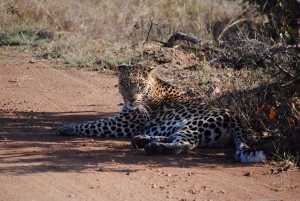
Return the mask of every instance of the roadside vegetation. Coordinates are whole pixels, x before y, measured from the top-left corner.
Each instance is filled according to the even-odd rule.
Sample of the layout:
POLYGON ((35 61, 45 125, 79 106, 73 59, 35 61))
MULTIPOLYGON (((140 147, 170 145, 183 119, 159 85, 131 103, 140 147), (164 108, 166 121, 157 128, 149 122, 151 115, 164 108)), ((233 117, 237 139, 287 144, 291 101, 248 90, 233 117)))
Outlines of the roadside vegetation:
MULTIPOLYGON (((299 62, 300 48, 287 46, 298 43, 300 35, 300 15, 297 1, 289 0, 255 1, 238 0, 234 1, 218 0, 214 1, 208 0, 172 0, 150 1, 134 0, 120 1, 116 0, 98 1, 92 0, 86 1, 63 0, 59 1, 15 0, 0 1, 0 47, 3 55, 11 51, 21 52, 30 51, 34 60, 49 60, 54 62, 56 67, 62 68, 69 67, 87 67, 100 73, 110 73, 115 71, 118 64, 125 63, 129 64, 138 63, 161 66, 159 76, 176 86, 184 93, 201 99, 206 103, 233 110, 241 119, 249 134, 249 139, 255 143, 259 138, 262 144, 254 143, 254 146, 268 150, 271 160, 278 161, 284 165, 299 165, 300 139, 300 66, 299 62), (173 33, 179 31, 195 38, 201 42, 192 45, 185 42, 173 48, 163 48, 160 42, 166 42, 173 33)), ((12 63, 1 58, 0 63, 12 63)))

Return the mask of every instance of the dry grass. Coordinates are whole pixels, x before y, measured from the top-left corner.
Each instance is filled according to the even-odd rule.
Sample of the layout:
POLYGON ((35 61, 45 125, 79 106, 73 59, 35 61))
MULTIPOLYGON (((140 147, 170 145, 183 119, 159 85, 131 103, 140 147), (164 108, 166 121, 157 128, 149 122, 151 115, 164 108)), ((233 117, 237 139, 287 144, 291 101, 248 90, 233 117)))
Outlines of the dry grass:
POLYGON ((145 33, 149 27, 149 17, 154 16, 154 20, 158 27, 154 34, 159 37, 164 37, 164 38, 175 31, 182 31, 197 36, 197 38, 206 38, 214 32, 222 32, 225 25, 221 26, 218 24, 218 30, 214 30, 214 25, 220 22, 228 21, 240 15, 243 11, 242 7, 238 4, 241 2, 200 0, 201 1, 187 0, 179 0, 173 1, 169 0, 153 1, 132 0, 122 1, 115 0, 107 1, 76 1, 72 0, 52 1, 23 0, 17 1, 9 0, 0 2, 0 5, 3 9, 0 15, 1 19, 1 30, 8 30, 20 26, 31 26, 37 29, 44 29, 62 34, 82 34, 89 38, 106 40, 106 42, 121 43, 136 43, 144 39, 145 33), (11 6, 17 9, 18 13, 6 12, 11 6))
POLYGON ((212 41, 221 35, 225 35, 224 28, 230 26, 244 11, 241 5, 241 1, 217 1, 203 0, 199 1, 189 0, 170 0, 150 1, 134 0, 120 1, 116 0, 106 1, 77 1, 71 0, 53 1, 21 0, 17 1, 13 0, 8 0, 0 2, 1 10, 0 34, 4 34, 8 33, 9 37, 16 36, 10 40, 9 46, 15 43, 25 45, 38 46, 42 51, 40 57, 45 58, 45 57, 55 59, 58 66, 90 66, 95 63, 101 63, 102 67, 110 63, 114 65, 125 62, 130 62, 133 55, 132 47, 137 48, 141 52, 141 43, 145 40, 150 24, 150 18, 154 17, 154 26, 150 33, 150 37, 157 39, 164 40, 175 31, 182 31, 205 41, 212 41), (36 43, 33 36, 31 41, 26 40, 23 34, 14 34, 21 29, 42 30, 54 33, 54 39, 49 43, 36 43))

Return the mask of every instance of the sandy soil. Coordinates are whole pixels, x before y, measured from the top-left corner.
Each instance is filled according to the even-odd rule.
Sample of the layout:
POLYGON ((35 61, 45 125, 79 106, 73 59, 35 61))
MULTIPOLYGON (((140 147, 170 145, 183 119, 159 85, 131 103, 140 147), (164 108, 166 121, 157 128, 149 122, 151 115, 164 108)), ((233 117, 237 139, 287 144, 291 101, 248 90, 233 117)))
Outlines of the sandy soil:
MULTIPOLYGON (((142 150, 133 149, 128 140, 121 140, 62 136, 56 135, 56 128, 65 123, 90 121, 116 114, 119 110, 122 100, 117 88, 117 76, 98 74, 88 69, 53 69, 49 63, 39 61, 35 62, 30 61, 23 63, 11 65, 0 63, 0 201, 17 200, 45 200, 149 200, 300 200, 300 170, 295 170, 273 175, 269 169, 277 167, 269 163, 265 164, 242 164, 232 161, 234 150, 230 148, 216 149, 205 149, 187 154, 174 156, 153 156, 145 155, 142 150)), ((13 56, 6 55, 6 59, 14 59, 13 56)))

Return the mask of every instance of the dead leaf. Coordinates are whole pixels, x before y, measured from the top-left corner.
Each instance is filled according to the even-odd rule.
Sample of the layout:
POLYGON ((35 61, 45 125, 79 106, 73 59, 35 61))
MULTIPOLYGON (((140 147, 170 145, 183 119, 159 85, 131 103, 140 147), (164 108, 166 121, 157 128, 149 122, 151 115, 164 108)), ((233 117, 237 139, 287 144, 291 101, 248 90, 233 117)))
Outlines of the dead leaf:
POLYGON ((257 113, 262 113, 266 115, 271 120, 275 118, 275 113, 276 115, 275 111, 271 105, 264 104, 258 111, 257 113))
POLYGON ((116 66, 112 63, 110 63, 110 68, 114 71, 118 71, 116 66))
POLYGON ((276 117, 276 113, 274 109, 271 105, 265 104, 258 110, 257 114, 258 113, 262 113, 269 118, 270 122, 270 128, 273 129, 277 129, 278 127, 278 121, 276 117))
POLYGON ((291 128, 294 129, 295 129, 295 122, 293 118, 291 117, 287 117, 287 119, 291 128))
POLYGON ((99 52, 100 56, 101 55, 106 51, 104 49, 100 49, 99 52))

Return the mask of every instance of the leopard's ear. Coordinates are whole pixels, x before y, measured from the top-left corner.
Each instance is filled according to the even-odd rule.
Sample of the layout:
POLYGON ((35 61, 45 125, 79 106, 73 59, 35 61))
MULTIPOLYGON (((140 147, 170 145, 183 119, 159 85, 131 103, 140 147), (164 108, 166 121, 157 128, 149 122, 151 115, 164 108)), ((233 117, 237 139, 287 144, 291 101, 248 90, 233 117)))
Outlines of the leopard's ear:
POLYGON ((117 68, 119 72, 120 72, 124 71, 127 67, 127 65, 126 64, 122 64, 117 67, 117 68))
POLYGON ((149 67, 148 72, 148 73, 150 76, 155 75, 155 74, 158 70, 158 66, 154 67, 149 67))

